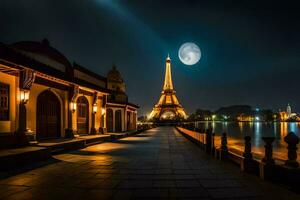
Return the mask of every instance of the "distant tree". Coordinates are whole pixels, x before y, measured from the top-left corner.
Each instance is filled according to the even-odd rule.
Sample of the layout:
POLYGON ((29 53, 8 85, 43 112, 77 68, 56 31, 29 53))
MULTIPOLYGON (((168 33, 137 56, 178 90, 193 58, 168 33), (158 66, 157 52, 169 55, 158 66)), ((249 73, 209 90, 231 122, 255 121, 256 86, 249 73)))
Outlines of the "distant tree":
POLYGON ((222 118, 223 115, 226 119, 235 120, 236 120, 237 117, 242 114, 249 115, 250 115, 254 112, 253 111, 251 107, 252 106, 246 105, 234 105, 226 107, 222 107, 214 112, 220 117, 218 118, 222 118))
POLYGON ((147 116, 139 116, 138 119, 139 122, 146 122, 147 120, 147 116))
POLYGON ((196 120, 196 116, 193 112, 193 114, 189 115, 187 120, 190 121, 195 121, 196 120))
POLYGON ((203 120, 210 119, 212 115, 212 112, 208 110, 198 109, 197 109, 195 113, 196 117, 195 115, 196 120, 203 120))
POLYGON ((261 111, 261 115, 263 119, 263 120, 268 121, 273 121, 274 119, 274 115, 273 111, 269 109, 266 109, 261 111))

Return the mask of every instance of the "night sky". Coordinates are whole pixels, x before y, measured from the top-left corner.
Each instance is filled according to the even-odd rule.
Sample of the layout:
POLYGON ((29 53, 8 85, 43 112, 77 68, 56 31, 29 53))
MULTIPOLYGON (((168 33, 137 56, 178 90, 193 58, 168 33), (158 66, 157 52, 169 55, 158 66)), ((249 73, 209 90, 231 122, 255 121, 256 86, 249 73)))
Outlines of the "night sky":
POLYGON ((222 1, 183 1, 111 0, 0 0, 0 42, 8 44, 24 40, 30 40, 39 41, 46 37, 50 41, 50 45, 62 52, 72 62, 76 62, 104 76, 114 63, 126 82, 129 100, 141 106, 140 115, 149 113, 154 105, 158 100, 163 84, 166 57, 169 52, 172 60, 172 71, 174 84, 179 100, 189 114, 197 108, 210 109, 214 110, 222 106, 237 104, 248 104, 254 107, 262 107, 274 109, 285 108, 289 102, 296 111, 300 111, 300 11, 300 6, 292 1, 263 1, 222 1), (202 52, 202 57, 199 63, 193 66, 186 66, 180 62, 177 54, 180 46, 185 42, 195 42, 200 48, 202 52))

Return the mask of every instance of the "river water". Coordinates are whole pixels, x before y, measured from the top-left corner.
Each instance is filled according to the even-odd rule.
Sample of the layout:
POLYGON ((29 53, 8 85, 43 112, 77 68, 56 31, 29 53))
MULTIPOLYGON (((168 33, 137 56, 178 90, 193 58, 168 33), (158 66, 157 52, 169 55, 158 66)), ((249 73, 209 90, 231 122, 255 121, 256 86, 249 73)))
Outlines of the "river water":
MULTIPOLYGON (((280 160, 287 160, 287 145, 284 141, 284 137, 290 132, 294 132, 300 138, 300 122, 196 122, 195 126, 202 129, 206 129, 212 127, 217 136, 216 139, 216 145, 220 145, 220 135, 224 132, 226 132, 228 136, 228 146, 232 149, 243 151, 244 141, 244 137, 248 135, 252 137, 252 148, 257 158, 261 158, 264 153, 264 143, 261 138, 265 136, 271 136, 275 137, 274 146, 274 157, 280 160)), ((298 160, 300 160, 300 145, 298 145, 298 160)))

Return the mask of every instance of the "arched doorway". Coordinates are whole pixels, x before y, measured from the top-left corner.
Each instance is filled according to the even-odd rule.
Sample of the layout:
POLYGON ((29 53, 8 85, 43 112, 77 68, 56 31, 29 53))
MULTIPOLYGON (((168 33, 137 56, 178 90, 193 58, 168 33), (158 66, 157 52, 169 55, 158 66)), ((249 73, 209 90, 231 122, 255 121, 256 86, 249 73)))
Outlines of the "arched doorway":
POLYGON ((80 134, 88 134, 89 132, 88 127, 89 129, 89 104, 87 98, 83 96, 80 96, 77 100, 77 133, 80 134))
POLYGON ((131 112, 129 111, 127 111, 127 131, 130 131, 131 129, 131 112))
POLYGON ((36 128, 36 132, 37 140, 45 139, 56 138, 61 136, 61 129, 60 131, 61 125, 60 126, 61 116, 61 107, 60 102, 56 95, 52 92, 50 90, 46 90, 39 95, 37 99, 37 107, 36 128))
POLYGON ((113 132, 113 110, 111 109, 107 109, 106 114, 107 119, 106 117, 106 123, 107 131, 109 132, 113 132))
POLYGON ((135 112, 134 111, 133 116, 132 129, 135 130, 136 130, 136 123, 137 125, 136 121, 136 117, 137 117, 135 112))
POLYGON ((121 132, 122 131, 122 127, 121 114, 121 110, 117 110, 115 113, 115 132, 121 132))

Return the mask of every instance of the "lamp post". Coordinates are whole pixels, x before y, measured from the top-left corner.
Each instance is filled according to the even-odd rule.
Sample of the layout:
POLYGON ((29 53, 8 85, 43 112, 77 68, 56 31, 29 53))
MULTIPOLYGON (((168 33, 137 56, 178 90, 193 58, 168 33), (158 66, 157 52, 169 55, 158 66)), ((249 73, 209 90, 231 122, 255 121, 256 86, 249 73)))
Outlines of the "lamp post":
POLYGON ((72 102, 71 101, 70 106, 72 113, 76 113, 75 112, 77 108, 77 103, 76 102, 72 102))
POLYGON ((27 118, 26 105, 29 100, 29 90, 21 89, 19 94, 20 94, 19 112, 19 125, 17 133, 17 144, 20 145, 27 145, 28 143, 28 139, 26 135, 27 129, 27 118))
POLYGON ((93 106, 92 111, 92 121, 91 134, 96 134, 97 130, 96 132, 95 125, 95 119, 98 108, 96 102, 93 106))
POLYGON ((26 104, 28 102, 29 98, 29 90, 20 90, 20 99, 21 103, 26 104))

